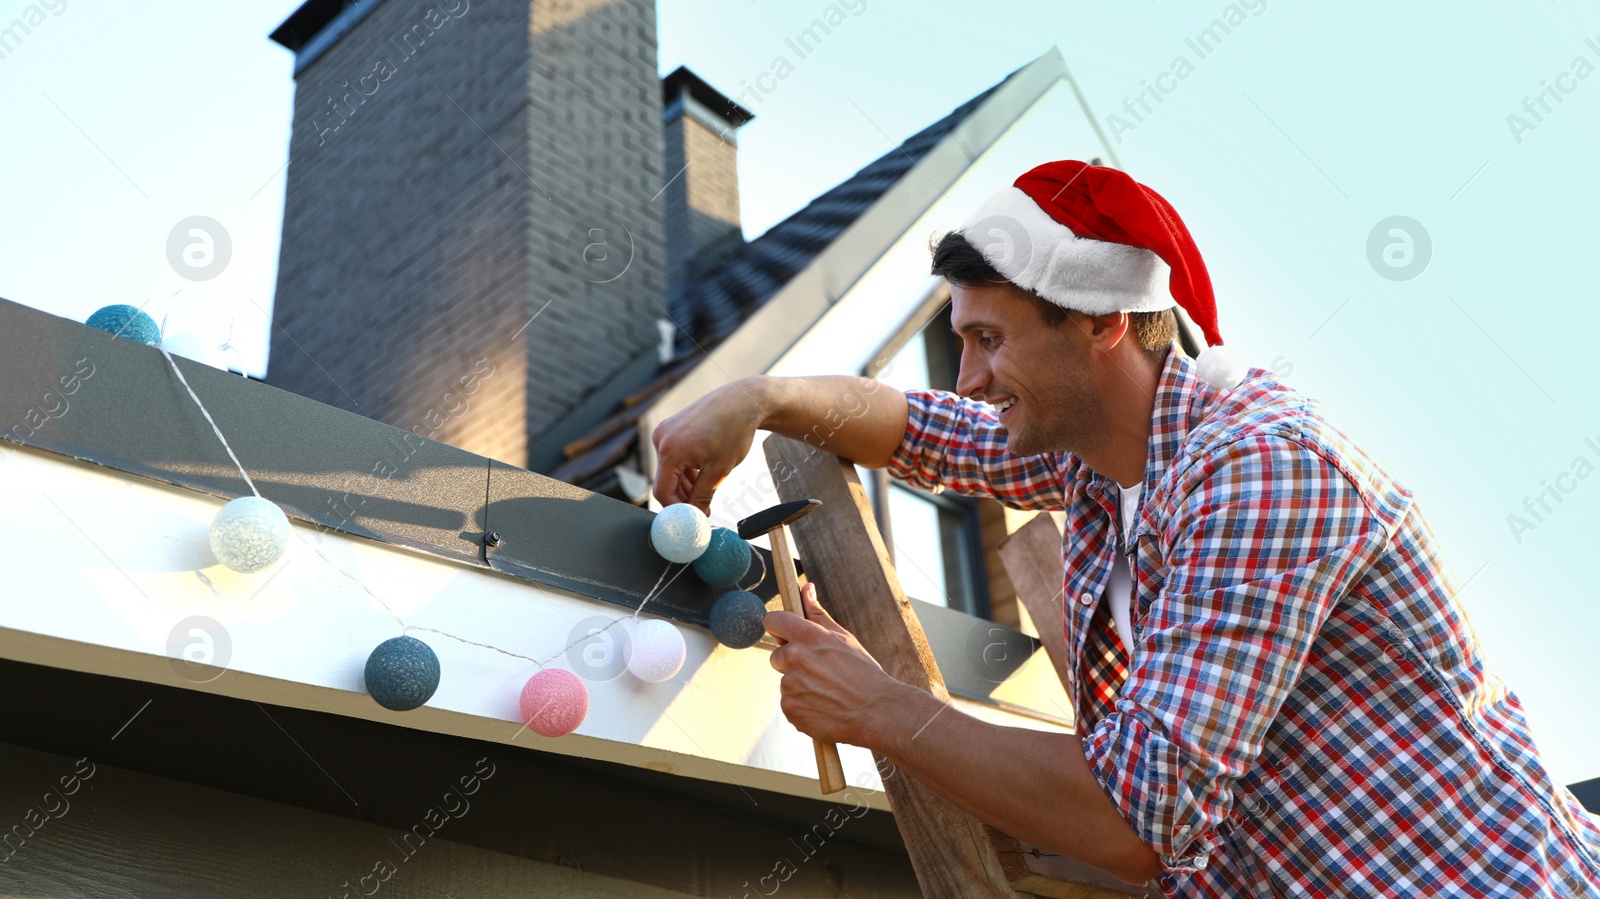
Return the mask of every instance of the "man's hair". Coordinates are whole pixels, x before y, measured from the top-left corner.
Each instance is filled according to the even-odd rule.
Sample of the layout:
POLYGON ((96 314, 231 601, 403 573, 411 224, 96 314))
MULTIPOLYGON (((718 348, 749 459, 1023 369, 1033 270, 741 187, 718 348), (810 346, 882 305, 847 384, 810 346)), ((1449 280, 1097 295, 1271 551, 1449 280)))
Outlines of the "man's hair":
MULTIPOLYGON (((1069 318, 1069 310, 1011 282, 998 272, 960 232, 948 232, 932 246, 932 274, 954 284, 966 287, 1001 285, 1009 287, 1033 304, 1048 327, 1056 327, 1069 318)), ((1164 359, 1168 349, 1177 340, 1177 322, 1172 308, 1160 311, 1129 313, 1130 328, 1140 347, 1148 358, 1158 363, 1164 359)))

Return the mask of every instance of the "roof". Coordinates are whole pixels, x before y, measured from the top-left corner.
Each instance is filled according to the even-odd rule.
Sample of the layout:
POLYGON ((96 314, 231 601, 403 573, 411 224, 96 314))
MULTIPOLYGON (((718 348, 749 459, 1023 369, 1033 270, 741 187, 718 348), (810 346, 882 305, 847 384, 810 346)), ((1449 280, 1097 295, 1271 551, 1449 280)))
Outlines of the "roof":
POLYGON ((1596 778, 1570 785, 1569 789, 1578 797, 1587 810, 1596 815, 1600 815, 1600 778, 1596 778))
POLYGON ((639 440, 638 424, 651 402, 686 375, 712 347, 723 341, 813 261, 1011 78, 1015 72, 922 130, 727 257, 686 291, 687 314, 675 321, 679 333, 673 358, 646 387, 623 399, 608 417, 564 448, 565 461, 549 471, 551 477, 616 496, 614 467, 634 454, 639 440))

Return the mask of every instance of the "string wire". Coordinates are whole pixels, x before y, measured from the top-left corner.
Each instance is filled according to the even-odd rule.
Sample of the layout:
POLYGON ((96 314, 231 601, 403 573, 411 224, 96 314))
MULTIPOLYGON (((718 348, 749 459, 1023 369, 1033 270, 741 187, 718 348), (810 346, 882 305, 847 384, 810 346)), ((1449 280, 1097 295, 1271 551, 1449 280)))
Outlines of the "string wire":
POLYGON ((158 347, 192 400, 197 406, 237 468, 252 492, 258 498, 262 498, 260 493, 210 414, 187 381, 170 354, 164 347, 158 347))
POLYGON ((758 551, 753 546, 751 552, 761 564, 761 575, 754 585, 747 587, 740 586, 739 588, 748 592, 752 592, 759 588, 766 580, 768 573, 768 567, 765 561, 765 557, 758 551))

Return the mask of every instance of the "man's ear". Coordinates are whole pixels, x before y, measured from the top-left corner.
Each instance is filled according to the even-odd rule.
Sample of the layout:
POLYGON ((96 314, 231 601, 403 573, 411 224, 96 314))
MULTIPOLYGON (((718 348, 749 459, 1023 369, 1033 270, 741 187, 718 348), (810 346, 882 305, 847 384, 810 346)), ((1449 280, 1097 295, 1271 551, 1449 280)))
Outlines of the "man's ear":
POLYGON ((1081 315, 1080 327, 1089 341, 1100 349, 1109 352, 1126 336, 1131 328, 1131 322, 1128 312, 1117 312, 1098 315, 1082 314, 1074 312, 1073 315, 1081 315))
POLYGON ((1101 324, 1103 338, 1095 337, 1099 340, 1104 338, 1104 346, 1108 350, 1112 349, 1125 339, 1133 328, 1133 319, 1125 312, 1110 312, 1110 314, 1096 316, 1101 324))

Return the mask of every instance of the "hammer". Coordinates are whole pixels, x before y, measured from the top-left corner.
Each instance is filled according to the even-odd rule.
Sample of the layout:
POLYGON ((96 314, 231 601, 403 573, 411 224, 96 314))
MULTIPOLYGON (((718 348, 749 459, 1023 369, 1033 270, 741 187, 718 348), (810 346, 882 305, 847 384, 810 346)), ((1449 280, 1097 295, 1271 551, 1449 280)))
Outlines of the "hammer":
MULTIPOLYGON (((787 535, 787 525, 821 506, 821 500, 803 499, 774 506, 740 521, 738 525, 738 536, 747 540, 766 534, 770 537, 774 573, 785 610, 805 617, 796 573, 787 535)), ((824 795, 841 791, 847 786, 836 744, 813 739, 821 789, 824 795)))

